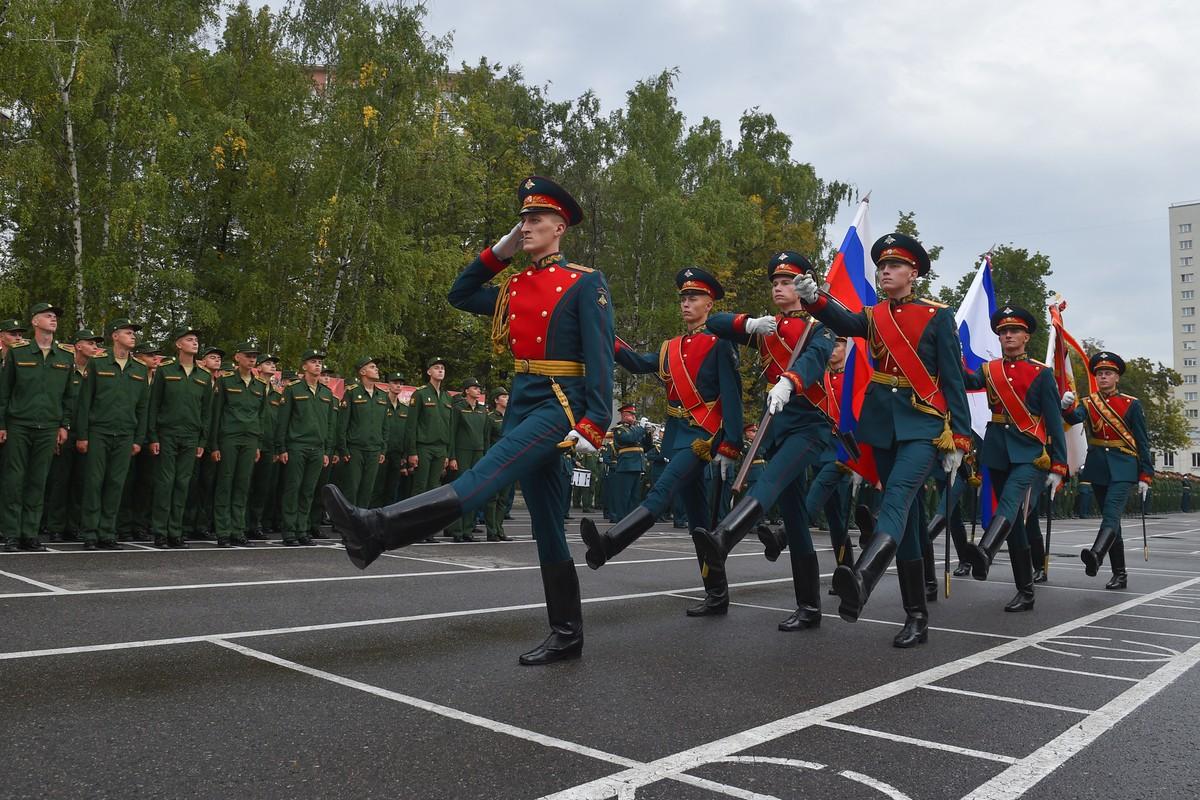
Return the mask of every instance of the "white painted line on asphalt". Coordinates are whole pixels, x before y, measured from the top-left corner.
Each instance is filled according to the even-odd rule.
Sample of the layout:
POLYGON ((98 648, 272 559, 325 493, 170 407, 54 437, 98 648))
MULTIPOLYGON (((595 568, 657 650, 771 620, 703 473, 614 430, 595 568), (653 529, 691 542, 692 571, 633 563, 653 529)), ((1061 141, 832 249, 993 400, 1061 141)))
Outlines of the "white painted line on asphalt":
POLYGON ((1197 610, 1196 606, 1177 605, 1161 603, 1148 603, 1145 607, 1164 608, 1182 610, 1197 610))
MULTIPOLYGON (((821 771, 828 765, 796 759, 762 756, 733 756, 721 759, 713 763, 725 763, 782 766, 803 770, 821 771)), ((844 770, 834 773, 840 776, 867 786, 894 800, 911 800, 908 796, 891 785, 864 774, 849 770, 844 770)), ((635 797, 635 790, 630 789, 628 793, 619 795, 617 800, 635 797)))
POLYGON ((69 592, 69 590, 47 583, 6 571, 0 570, 0 575, 15 580, 46 590, 45 593, 13 593, 18 597, 30 594, 37 596, 42 596, 46 593, 51 594, 64 594, 69 592))
POLYGON ((956 754, 1006 764, 1016 764, 1017 758, 974 749, 923 739, 911 737, 895 733, 875 730, 858 726, 830 721, 818 723, 819 727, 829 728, 857 734, 956 754))
MULTIPOLYGON (((1162 597, 1172 592, 1200 584, 1199 576, 1145 595, 1058 624, 1012 641, 1005 642, 971 655, 944 663, 841 699, 796 713, 653 761, 645 766, 616 773, 546 796, 546 800, 607 800, 622 791, 655 783, 670 775, 683 772, 847 714, 984 664, 993 663, 1030 645, 1067 634, 1081 627, 1106 619, 1114 614, 1162 597)), ((1135 683, 1138 679, 1117 678, 1135 683)))
MULTIPOLYGON (((526 741, 548 748, 559 750, 621 766, 632 767, 644 766, 641 762, 585 745, 551 736, 401 693, 349 678, 217 638, 209 638, 210 643, 252 658, 329 682, 486 730, 526 741)), ((744 800, 779 800, 770 796, 745 790, 689 775, 675 775, 673 780, 744 800)))
POLYGON ((1200 624, 1200 621, 1177 618, 1135 614, 1131 613, 1121 612, 1119 616, 1172 622, 1190 624, 1200 624))
POLYGON ((1081 714, 1091 714, 1092 710, 1007 696, 967 690, 931 684, 920 687, 922 689, 960 695, 995 701, 1081 714))
POLYGON ((470 564, 462 562, 436 559, 425 558, 389 553, 380 553, 381 556, 397 559, 408 560, 419 562, 477 570, 493 571, 497 568, 470 564))
POLYGON ((1134 629, 1097 625, 1092 625, 1088 628, 1093 628, 1113 631, 1162 636, 1200 640, 1200 636, 1147 630, 1134 629))
POLYGON ((1200 662, 1200 644, 1196 644, 1052 740, 1020 760, 968 794, 963 800, 1016 800, 1105 733, 1111 732, 1115 725, 1170 685, 1200 662))
POLYGON ((1094 677, 1118 681, 1136 683, 1141 679, 1114 675, 1078 670, 1028 663, 996 659, 992 663, 1010 666, 1029 668, 1088 677, 1094 677))
POLYGON ((870 776, 851 770, 844 770, 837 773, 840 775, 869 787, 883 794, 892 800, 911 800, 908 796, 891 786, 870 776))

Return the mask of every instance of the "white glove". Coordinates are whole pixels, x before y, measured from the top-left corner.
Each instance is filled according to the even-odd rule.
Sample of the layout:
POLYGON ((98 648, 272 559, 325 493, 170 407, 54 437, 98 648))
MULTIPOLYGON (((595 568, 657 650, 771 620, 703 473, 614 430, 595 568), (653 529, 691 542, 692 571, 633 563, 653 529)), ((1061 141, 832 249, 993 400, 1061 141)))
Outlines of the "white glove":
POLYGON ((857 490, 860 488, 863 482, 863 476, 854 471, 851 476, 851 487, 852 491, 857 490))
POLYGON ((572 430, 565 436, 564 443, 570 442, 572 447, 579 453, 588 454, 597 453, 598 449, 580 433, 576 430, 572 430))
POLYGON ((1145 481, 1138 481, 1138 491, 1140 499, 1144 502, 1150 490, 1150 484, 1145 481))
POLYGON ((1074 393, 1069 390, 1062 395, 1061 402, 1061 406, 1063 410, 1067 410, 1073 407, 1077 398, 1074 393))
POLYGON ((771 389, 768 393, 767 400, 767 410, 769 414, 774 415, 784 408, 790 400, 794 392, 794 387, 790 379, 785 378, 781 378, 771 389))
POLYGON ((512 258, 517 251, 521 249, 523 242, 520 230, 523 223, 519 222, 491 248, 494 255, 501 260, 508 260, 512 258))
POLYGON ((800 298, 805 304, 810 304, 816 301, 819 295, 819 291, 818 286, 814 278, 809 273, 803 273, 793 278, 793 283, 800 298))
POLYGON ((747 333, 752 334, 767 335, 776 333, 778 325, 777 319, 773 316, 763 316, 761 317, 754 317, 747 320, 745 328, 747 333))
POLYGON ((1045 485, 1050 491, 1051 498, 1055 495, 1063 483, 1063 478, 1059 473, 1050 472, 1046 478, 1045 485))
POLYGON ((957 471, 963 460, 965 455, 960 449, 955 449, 941 455, 941 460, 943 471, 949 473, 949 485, 952 486, 957 476, 957 471))
POLYGON ((650 423, 647 417, 641 417, 639 423, 644 427, 649 427, 650 423))
POLYGON ((719 473, 722 481, 726 480, 736 463, 730 456, 719 454, 715 456, 714 460, 718 465, 719 473))

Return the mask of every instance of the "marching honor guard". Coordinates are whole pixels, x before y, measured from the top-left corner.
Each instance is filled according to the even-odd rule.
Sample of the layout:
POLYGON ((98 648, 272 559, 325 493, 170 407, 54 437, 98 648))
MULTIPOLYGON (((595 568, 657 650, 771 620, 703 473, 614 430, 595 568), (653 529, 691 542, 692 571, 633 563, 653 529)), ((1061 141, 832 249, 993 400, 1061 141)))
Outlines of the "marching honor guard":
MULTIPOLYGON (((658 352, 640 354, 623 345, 617 350, 617 362, 633 373, 658 375, 666 384, 668 420, 662 446, 670 462, 644 501, 602 535, 589 518, 581 519, 581 535, 587 547, 588 566, 596 570, 651 528, 658 517, 670 507, 674 494, 679 491, 684 498, 706 593, 704 600, 685 611, 690 617, 727 614, 729 599, 723 561, 705 560, 702 539, 713 522, 704 486, 704 471, 708 461, 715 461, 724 476, 742 453, 742 397, 735 345, 728 339, 720 338, 707 327, 714 302, 724 297, 724 289, 716 277, 699 268, 689 267, 676 274, 681 313, 687 332, 663 342, 658 352)), ((748 330, 770 330, 774 319, 749 320, 743 315, 725 318, 722 323, 728 332, 744 336, 748 330)))
POLYGON ((856 621, 879 579, 895 558, 907 621, 893 642, 896 647, 911 647, 926 641, 928 625, 918 514, 914 502, 926 478, 935 467, 953 475, 970 447, 970 415, 963 383, 962 354, 952 312, 941 304, 913 296, 913 282, 930 270, 929 256, 919 241, 900 233, 889 234, 876 241, 871 250, 879 286, 887 298, 855 314, 820 292, 814 279, 806 272, 794 280, 806 309, 840 335, 867 338, 877 365, 863 403, 857 438, 872 447, 884 489, 874 534, 853 567, 841 566, 834 573, 833 586, 840 598, 839 614, 845 621, 856 621))
POLYGON ((987 426, 979 456, 980 464, 988 470, 997 500, 997 508, 980 542, 965 544, 964 554, 976 580, 986 580, 991 563, 1006 537, 1017 594, 1003 609, 1009 612, 1029 611, 1034 607, 1033 563, 1025 527, 1026 508, 1039 497, 1044 486, 1055 492, 1067 476, 1066 448, 1057 388, 1052 369, 1027 357, 1026 347, 1037 320, 1027 310, 1009 305, 993 313, 990 327, 999 336, 1003 357, 986 362, 976 371, 965 376, 968 389, 986 389, 992 417, 987 426))
POLYGON ((1136 481, 1140 502, 1145 503, 1154 474, 1144 413, 1138 398, 1119 392, 1118 383, 1126 365, 1121 357, 1108 351, 1102 351, 1091 356, 1089 367, 1095 378, 1098 391, 1086 397, 1076 406, 1073 392, 1066 392, 1062 398, 1063 418, 1069 424, 1086 423, 1088 432, 1088 453, 1080 475, 1081 480, 1089 482, 1101 507, 1102 521, 1095 541, 1091 547, 1080 552, 1087 576, 1095 576, 1106 555, 1111 555, 1112 577, 1105 587, 1109 589, 1127 589, 1127 577, 1121 525, 1121 515, 1136 481))
MULTIPOLYGON (((811 483, 805 502, 809 520, 823 510, 829 528, 836 564, 852 566, 855 560, 853 545, 848 533, 848 507, 854 478, 852 471, 838 460, 837 440, 831 427, 828 432, 826 448, 817 461, 818 469, 811 483)), ((837 337, 826 370, 826 408, 829 419, 835 424, 839 421, 844 378, 844 365, 846 350, 846 337, 837 337)))
POLYGON ((515 375, 502 436, 475 466, 449 483, 384 508, 368 510, 352 506, 335 487, 326 487, 327 507, 343 537, 350 560, 363 569, 386 550, 411 544, 472 513, 515 479, 537 490, 524 492, 537 544, 551 632, 541 644, 519 658, 521 665, 540 665, 580 656, 583 644, 581 603, 577 573, 563 531, 564 496, 560 474, 563 449, 571 447, 587 453, 599 448, 610 419, 614 338, 612 301, 602 272, 570 263, 559 250, 563 233, 584 218, 580 207, 567 192, 549 179, 533 176, 518 184, 522 221, 463 270, 448 293, 453 307, 492 318, 493 345, 511 350, 515 375), (517 250, 524 249, 533 263, 494 286, 486 285, 509 265, 517 250))
MULTIPOLYGON (((790 555, 797 610, 777 626, 784 632, 819 627, 821 619, 819 567, 808 526, 805 506, 807 471, 829 448, 831 418, 824 377, 836 336, 829 328, 811 319, 803 309, 793 281, 797 276, 809 274, 813 268, 807 258, 793 251, 784 251, 773 257, 766 269, 778 311, 776 332, 750 338, 760 353, 770 390, 765 403, 772 418, 764 445, 769 459, 760 476, 708 538, 706 553, 710 569, 723 567, 728 553, 778 502, 790 555), (803 338, 805 344, 793 363, 793 354, 803 338)), ((784 545, 768 527, 760 528, 770 561, 777 559, 784 545)))

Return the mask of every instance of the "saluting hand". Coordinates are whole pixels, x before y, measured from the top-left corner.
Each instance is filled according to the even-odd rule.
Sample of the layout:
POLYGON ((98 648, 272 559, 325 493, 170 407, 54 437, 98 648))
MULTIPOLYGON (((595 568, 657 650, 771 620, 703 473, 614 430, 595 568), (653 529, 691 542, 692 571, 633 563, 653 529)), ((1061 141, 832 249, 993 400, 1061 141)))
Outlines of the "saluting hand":
POLYGON ((501 260, 507 260, 512 258, 518 250, 520 250, 523 244, 523 239, 521 235, 521 230, 522 222, 519 221, 516 225, 495 244, 491 249, 493 254, 501 260))
POLYGON ((805 304, 809 304, 813 303, 818 299, 819 291, 816 281, 809 273, 804 273, 796 276, 792 281, 800 298, 805 304))

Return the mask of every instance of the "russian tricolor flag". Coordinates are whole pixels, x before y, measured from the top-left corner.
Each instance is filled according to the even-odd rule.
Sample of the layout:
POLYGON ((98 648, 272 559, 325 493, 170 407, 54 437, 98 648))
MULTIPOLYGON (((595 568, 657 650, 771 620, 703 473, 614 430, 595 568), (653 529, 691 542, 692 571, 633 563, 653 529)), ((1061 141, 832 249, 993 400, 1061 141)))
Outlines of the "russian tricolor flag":
MULTIPOLYGON (((827 280, 829 293, 853 312, 861 312, 863 308, 878 303, 875 288, 875 265, 869 255, 868 199, 864 199, 859 206, 853 221, 828 272, 827 280)), ((849 338, 847 344, 839 427, 841 431, 852 434, 857 431, 858 421, 873 367, 866 341, 860 338, 849 338)), ((876 486, 879 481, 873 454, 869 446, 859 443, 861 458, 854 461, 839 443, 838 459, 876 486)))
MULTIPOLYGON (((985 362, 1002 357, 1002 350, 997 336, 991 329, 991 317, 996 308, 995 294, 992 280, 990 254, 983 259, 963 301, 955 315, 966 369, 970 371, 978 370, 985 362)), ((971 412, 971 427, 980 438, 984 436, 991 414, 985 389, 967 391, 968 402, 971 412)), ((980 495, 983 500, 981 522, 985 527, 990 521, 996 504, 989 478, 986 471, 981 469, 983 482, 980 495)))

